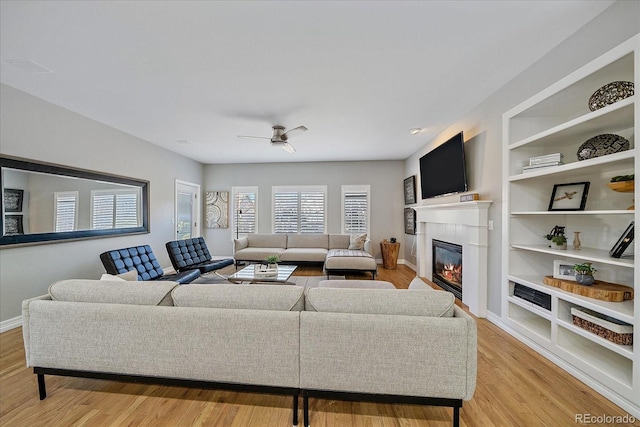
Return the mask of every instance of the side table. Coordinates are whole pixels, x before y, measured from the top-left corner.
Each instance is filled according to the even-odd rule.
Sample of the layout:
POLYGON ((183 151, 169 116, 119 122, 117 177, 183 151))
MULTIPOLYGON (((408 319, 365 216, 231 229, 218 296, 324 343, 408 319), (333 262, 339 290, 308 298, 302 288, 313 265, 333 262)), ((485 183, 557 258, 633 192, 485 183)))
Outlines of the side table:
POLYGON ((388 269, 396 269, 398 256, 400 247, 400 243, 396 242, 392 242, 384 240, 380 243, 383 261, 383 268, 388 269))

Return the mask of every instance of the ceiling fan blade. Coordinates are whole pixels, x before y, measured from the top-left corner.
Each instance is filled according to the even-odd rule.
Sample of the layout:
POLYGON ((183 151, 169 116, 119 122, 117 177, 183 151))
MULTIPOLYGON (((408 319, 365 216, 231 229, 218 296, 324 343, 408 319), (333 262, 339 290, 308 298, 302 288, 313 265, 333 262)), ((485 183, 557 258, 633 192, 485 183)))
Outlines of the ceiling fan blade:
POLYGON ((236 136, 239 138, 246 139, 266 139, 268 140, 272 138, 268 137, 252 136, 250 136, 240 135, 236 136))
POLYGON ((281 136, 282 140, 287 140, 296 136, 308 130, 305 126, 300 126, 295 128, 291 129, 286 132, 281 136))
POLYGON ((288 143, 286 142, 280 145, 280 146, 286 151, 291 154, 295 153, 296 152, 295 148, 291 145, 288 143))

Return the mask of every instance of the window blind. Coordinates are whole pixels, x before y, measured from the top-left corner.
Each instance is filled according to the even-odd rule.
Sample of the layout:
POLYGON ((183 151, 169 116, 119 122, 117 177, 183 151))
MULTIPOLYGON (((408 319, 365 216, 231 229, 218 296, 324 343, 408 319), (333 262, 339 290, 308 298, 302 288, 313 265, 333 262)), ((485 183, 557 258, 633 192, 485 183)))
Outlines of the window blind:
POLYGON ((77 190, 72 192, 55 192, 54 195, 55 202, 54 206, 55 228, 55 232, 62 232, 75 231, 77 228, 77 217, 78 195, 77 190))
POLYGON ((343 186, 342 191, 343 196, 342 200, 343 206, 343 232, 346 234, 365 233, 369 233, 369 198, 370 190, 369 186, 343 186))
POLYGON ((273 187, 273 233, 324 233, 326 220, 326 186, 303 186, 301 187, 273 187))

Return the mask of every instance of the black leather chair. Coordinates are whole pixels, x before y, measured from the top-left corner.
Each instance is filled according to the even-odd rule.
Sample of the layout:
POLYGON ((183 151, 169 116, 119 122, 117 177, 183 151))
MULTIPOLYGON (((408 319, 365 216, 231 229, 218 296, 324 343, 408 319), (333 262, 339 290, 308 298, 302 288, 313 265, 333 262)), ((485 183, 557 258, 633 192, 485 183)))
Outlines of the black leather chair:
POLYGON ((108 274, 121 274, 136 268, 138 275, 138 280, 142 281, 157 280, 175 281, 181 284, 185 284, 191 282, 200 276, 200 270, 195 270, 185 271, 174 274, 165 275, 150 246, 146 245, 143 246, 132 247, 108 251, 100 254, 100 258, 108 274))
POLYGON ((197 238, 171 241, 166 243, 166 246, 170 260, 175 270, 181 272, 197 269, 203 274, 211 272, 233 264, 235 260, 229 259, 213 260, 203 237, 197 238))

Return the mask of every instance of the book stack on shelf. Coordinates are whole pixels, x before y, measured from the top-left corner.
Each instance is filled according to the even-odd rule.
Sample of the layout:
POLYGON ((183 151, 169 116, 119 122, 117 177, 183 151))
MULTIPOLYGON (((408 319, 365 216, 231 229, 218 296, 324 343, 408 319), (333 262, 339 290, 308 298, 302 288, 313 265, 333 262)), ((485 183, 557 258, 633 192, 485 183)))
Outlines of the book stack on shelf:
POLYGON ((531 157, 528 166, 523 166, 523 173, 530 172, 554 166, 563 165, 563 153, 555 153, 553 154, 531 157))

